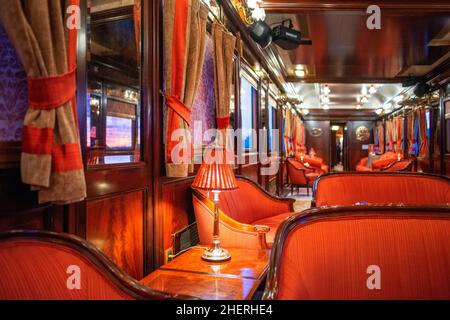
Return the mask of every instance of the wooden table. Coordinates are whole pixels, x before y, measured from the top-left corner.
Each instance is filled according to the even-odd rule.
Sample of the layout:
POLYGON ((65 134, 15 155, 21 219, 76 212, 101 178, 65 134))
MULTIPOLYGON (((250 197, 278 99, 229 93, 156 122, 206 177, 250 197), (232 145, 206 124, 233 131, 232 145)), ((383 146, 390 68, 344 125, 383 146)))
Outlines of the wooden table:
POLYGON ((142 280, 141 283, 156 290, 177 294, 189 295, 208 300, 244 300, 251 299, 265 277, 267 272, 269 262, 270 250, 228 249, 232 257, 230 261, 222 263, 217 263, 205 262, 200 258, 205 247, 195 247, 190 249, 169 263, 163 266, 142 280))

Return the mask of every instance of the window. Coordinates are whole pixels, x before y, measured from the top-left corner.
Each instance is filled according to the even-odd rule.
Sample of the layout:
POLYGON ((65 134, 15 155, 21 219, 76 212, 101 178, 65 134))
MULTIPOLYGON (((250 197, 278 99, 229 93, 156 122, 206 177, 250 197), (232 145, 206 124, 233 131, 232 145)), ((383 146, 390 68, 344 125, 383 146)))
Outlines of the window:
POLYGON ((253 135, 254 123, 254 111, 256 104, 257 91, 253 85, 244 77, 241 77, 241 123, 243 148, 247 150, 256 148, 254 139, 253 135))
POLYGON ((274 100, 270 99, 269 103, 268 114, 268 149, 271 151, 277 151, 274 148, 273 134, 272 129, 273 131, 276 127, 276 104, 274 100))

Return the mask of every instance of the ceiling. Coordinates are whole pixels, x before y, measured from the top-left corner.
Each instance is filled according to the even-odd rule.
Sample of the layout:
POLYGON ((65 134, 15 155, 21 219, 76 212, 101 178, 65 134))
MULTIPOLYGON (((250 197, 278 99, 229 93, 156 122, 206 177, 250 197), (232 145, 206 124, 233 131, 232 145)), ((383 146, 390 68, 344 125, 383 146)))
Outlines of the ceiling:
POLYGON ((319 83, 328 83, 331 90, 329 106, 331 110, 336 109, 354 111, 363 84, 379 84, 379 90, 369 98, 369 102, 363 105, 362 111, 373 113, 375 109, 381 108, 385 102, 404 90, 401 83, 412 77, 418 80, 430 73, 440 65, 450 61, 450 2, 434 1, 378 1, 381 8, 381 30, 369 30, 366 25, 366 21, 369 16, 365 10, 371 3, 367 1, 320 1, 283 1, 272 0, 261 2, 266 11, 266 22, 270 25, 280 22, 285 19, 292 19, 295 29, 300 30, 303 38, 312 40, 313 46, 301 46, 291 51, 284 50, 273 44, 268 49, 277 56, 285 82, 292 83, 291 88, 304 99, 304 106, 312 109, 321 108, 319 83), (304 68, 306 75, 300 76, 295 74, 295 68, 304 68))

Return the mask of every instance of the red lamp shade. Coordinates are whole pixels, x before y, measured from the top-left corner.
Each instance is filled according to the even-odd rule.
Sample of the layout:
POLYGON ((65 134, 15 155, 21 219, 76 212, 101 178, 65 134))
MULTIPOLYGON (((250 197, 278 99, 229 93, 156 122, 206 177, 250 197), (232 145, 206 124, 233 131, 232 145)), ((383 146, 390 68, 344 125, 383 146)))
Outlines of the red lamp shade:
POLYGON ((224 163, 218 163, 218 161, 213 161, 210 163, 206 163, 204 162, 200 168, 194 181, 192 187, 197 189, 208 190, 216 190, 220 191, 233 190, 239 188, 233 171, 231 165, 224 163))

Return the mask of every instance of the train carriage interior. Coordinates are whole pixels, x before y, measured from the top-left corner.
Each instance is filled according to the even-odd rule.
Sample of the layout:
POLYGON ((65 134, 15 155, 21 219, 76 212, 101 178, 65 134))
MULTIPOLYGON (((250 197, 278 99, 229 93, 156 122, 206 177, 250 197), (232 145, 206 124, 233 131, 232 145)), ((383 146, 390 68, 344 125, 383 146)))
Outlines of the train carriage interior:
POLYGON ((450 1, 283 0, 0 0, 0 300, 248 300, 253 301, 298 300, 450 300, 450 1))

